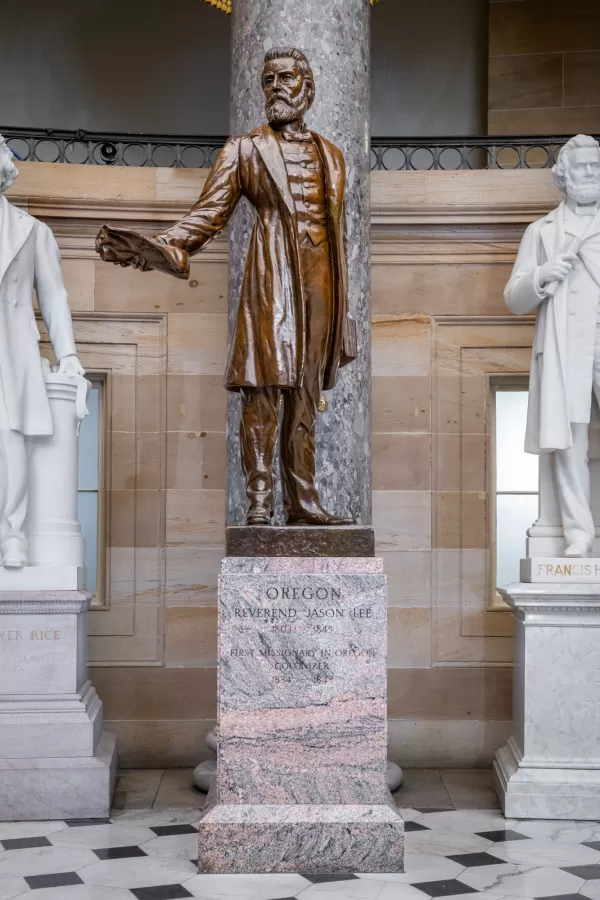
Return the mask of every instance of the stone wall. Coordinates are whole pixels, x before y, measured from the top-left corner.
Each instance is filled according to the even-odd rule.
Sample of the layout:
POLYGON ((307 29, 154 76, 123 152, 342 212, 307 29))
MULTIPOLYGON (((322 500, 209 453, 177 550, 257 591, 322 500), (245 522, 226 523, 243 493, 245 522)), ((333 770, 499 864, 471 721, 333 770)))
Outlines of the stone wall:
POLYGON ((593 0, 490 0, 489 130, 491 134, 566 134, 582 132, 600 133, 600 5, 593 0))
MULTIPOLYGON (((525 224, 548 210, 557 200, 549 171, 373 173, 372 180, 373 320, 373 505, 378 548, 389 576, 389 711, 392 758, 409 765, 485 764, 510 733, 512 636, 510 614, 489 607, 490 524, 488 516, 490 380, 498 374, 528 371, 533 321, 508 315, 501 297, 525 224)), ((155 229, 177 217, 195 201, 207 174, 203 171, 24 164, 10 197, 52 225, 61 246, 78 344, 85 367, 104 378, 106 591, 89 618, 92 679, 105 705, 106 726, 119 735, 122 765, 156 767, 193 765, 204 753, 203 735, 214 725, 216 693, 216 579, 224 542, 225 490, 225 392, 221 387, 227 335, 227 241, 222 237, 193 262, 189 284, 155 273, 143 274, 102 264, 93 252, 93 238, 102 220, 155 229)))

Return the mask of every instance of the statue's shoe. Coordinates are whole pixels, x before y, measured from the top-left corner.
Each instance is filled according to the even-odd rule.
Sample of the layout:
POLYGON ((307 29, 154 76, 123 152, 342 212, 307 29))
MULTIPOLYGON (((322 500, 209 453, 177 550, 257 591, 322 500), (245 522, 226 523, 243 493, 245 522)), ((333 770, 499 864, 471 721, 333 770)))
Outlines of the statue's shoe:
POLYGON ((574 542, 567 547, 565 551, 565 558, 586 558, 590 556, 592 548, 591 545, 582 541, 580 542, 574 542))
POLYGON ((5 568, 24 568, 28 563, 27 554, 25 550, 25 541, 16 536, 12 536, 5 539, 2 545, 2 563, 5 568))
POLYGON ((310 513, 304 512, 297 514, 289 514, 287 521, 288 526, 314 526, 321 527, 344 526, 351 526, 356 524, 352 518, 346 518, 329 514, 324 511, 310 513))
POLYGON ((271 526, 272 513, 269 509, 261 504, 256 504, 251 507, 247 515, 246 522, 246 526, 271 526))

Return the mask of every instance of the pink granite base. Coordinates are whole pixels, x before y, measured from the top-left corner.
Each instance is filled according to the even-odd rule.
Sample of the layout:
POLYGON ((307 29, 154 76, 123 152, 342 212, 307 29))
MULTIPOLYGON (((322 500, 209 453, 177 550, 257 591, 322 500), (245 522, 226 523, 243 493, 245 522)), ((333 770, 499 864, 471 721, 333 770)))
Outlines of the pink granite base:
POLYGON ((206 808, 199 826, 199 871, 203 873, 237 874, 246 873, 285 873, 328 874, 357 873, 402 873, 404 869, 404 824, 391 797, 388 805, 249 805, 212 803, 206 808))
POLYGON ((200 824, 200 872, 402 872, 403 823, 386 787, 387 747, 387 593, 382 561, 372 558, 225 558, 219 583, 219 741, 216 792, 200 824))

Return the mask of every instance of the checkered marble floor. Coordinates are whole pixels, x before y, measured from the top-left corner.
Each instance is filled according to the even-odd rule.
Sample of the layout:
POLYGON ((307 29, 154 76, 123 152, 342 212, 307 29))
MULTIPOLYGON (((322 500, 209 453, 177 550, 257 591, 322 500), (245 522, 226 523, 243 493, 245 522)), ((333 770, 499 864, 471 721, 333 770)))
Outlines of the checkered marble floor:
POLYGON ((437 811, 401 809, 406 822, 406 873, 402 875, 350 875, 330 876, 294 875, 197 875, 196 870, 198 809, 154 809, 122 809, 104 822, 81 820, 27 823, 0 823, 0 900, 21 897, 34 900, 174 900, 191 897, 206 900, 390 900, 420 900, 443 897, 498 900, 512 898, 573 900, 577 897, 600 900, 600 822, 585 823, 505 820, 498 810, 472 809, 437 811))

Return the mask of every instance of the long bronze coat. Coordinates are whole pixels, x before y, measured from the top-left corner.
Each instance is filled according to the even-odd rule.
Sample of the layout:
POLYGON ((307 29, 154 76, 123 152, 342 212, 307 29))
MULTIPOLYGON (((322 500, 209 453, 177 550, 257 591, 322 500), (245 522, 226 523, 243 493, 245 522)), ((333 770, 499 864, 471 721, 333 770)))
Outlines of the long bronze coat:
MULTIPOLYGON (((302 383, 305 348, 305 305, 300 268, 300 252, 295 208, 279 142, 271 128, 264 125, 247 134, 230 139, 218 156, 197 204, 180 222, 160 235, 159 239, 194 254, 205 246, 223 230, 243 194, 256 210, 256 220, 252 234, 239 305, 235 333, 230 350, 225 382, 227 389, 236 390, 244 386, 294 388, 302 383)), ((324 390, 331 389, 335 383, 342 353, 344 326, 348 314, 345 203, 345 163, 341 151, 320 135, 312 132, 324 165, 334 286, 332 339, 324 373, 324 390)))

